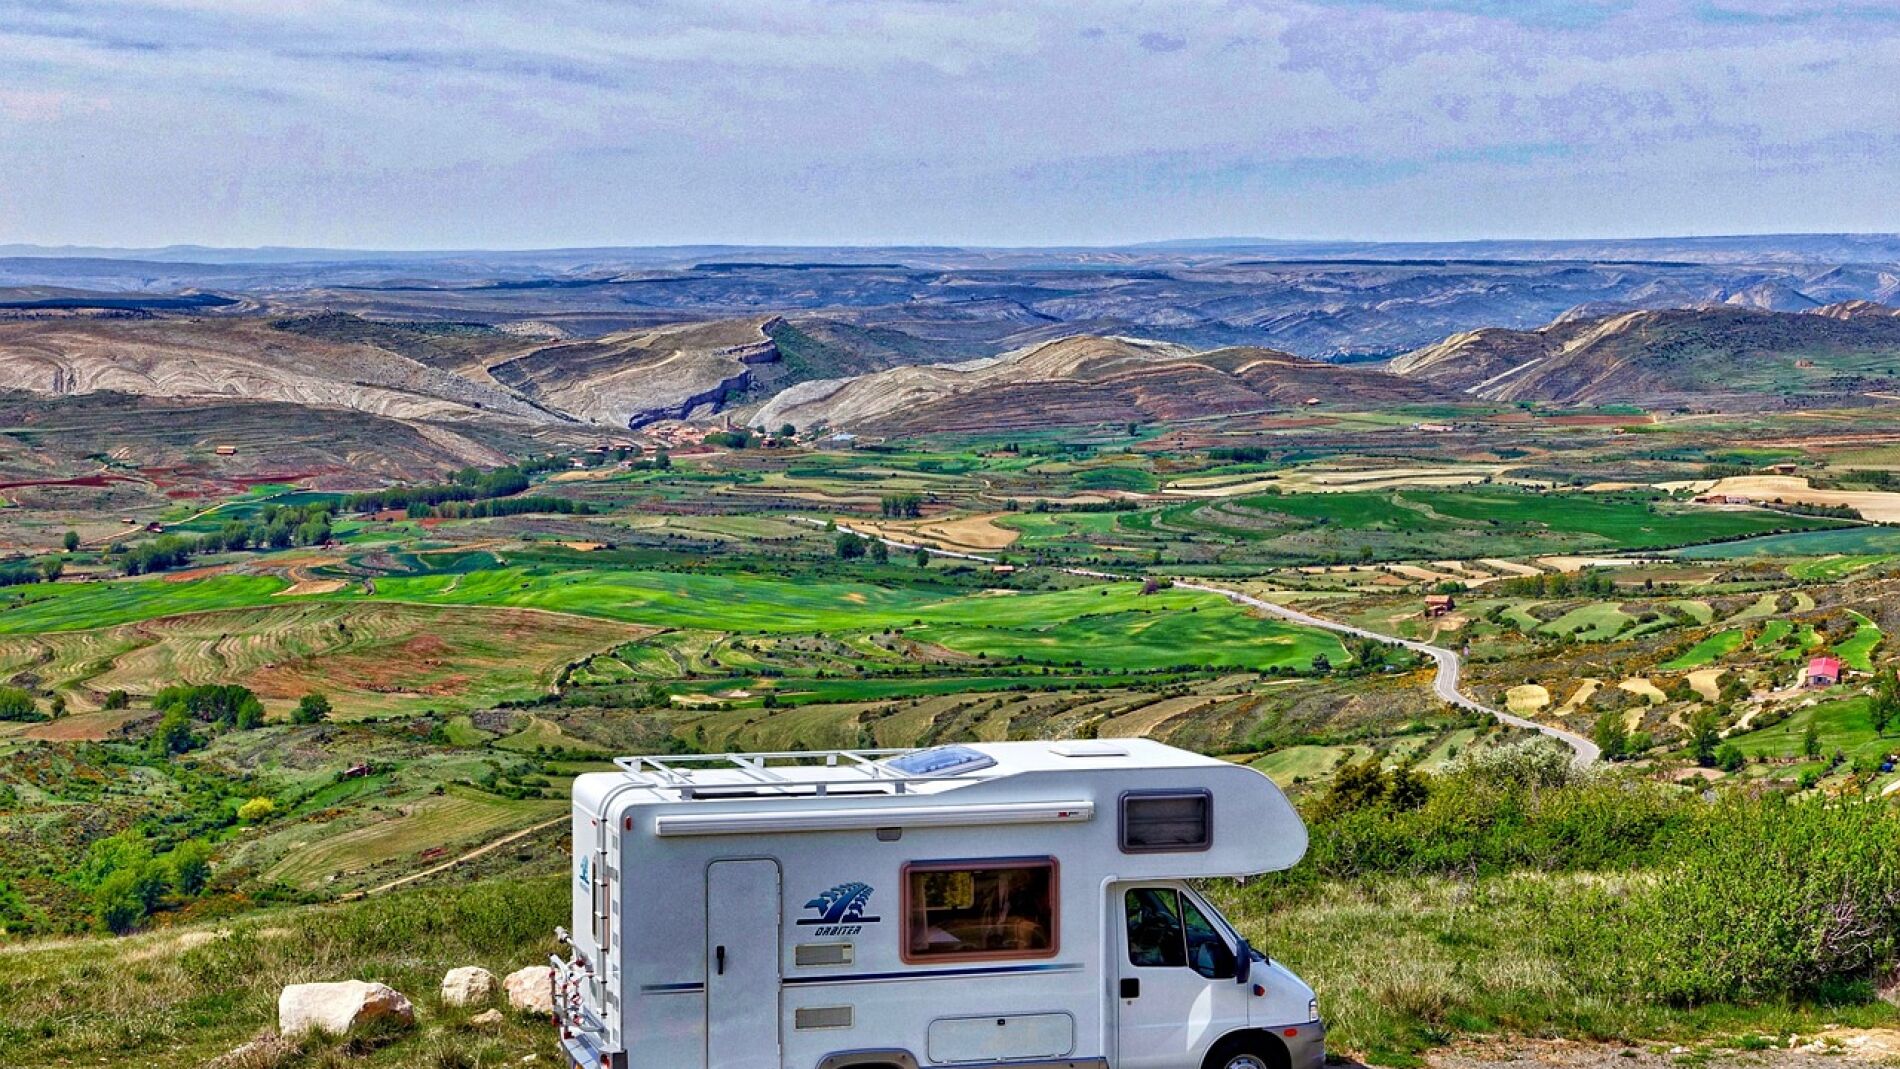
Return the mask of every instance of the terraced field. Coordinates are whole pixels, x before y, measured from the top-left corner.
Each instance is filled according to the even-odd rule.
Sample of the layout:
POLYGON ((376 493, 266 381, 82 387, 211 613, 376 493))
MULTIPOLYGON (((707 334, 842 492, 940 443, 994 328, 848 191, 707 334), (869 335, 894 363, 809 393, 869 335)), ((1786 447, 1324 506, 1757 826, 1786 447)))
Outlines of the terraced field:
POLYGON ((546 694, 564 666, 595 651, 643 637, 649 630, 610 621, 535 612, 385 604, 302 601, 261 607, 191 613, 94 630, 0 637, 0 673, 32 670, 80 709, 96 707, 106 693, 117 689, 144 696, 173 683, 235 682, 250 686, 271 707, 284 710, 306 692, 327 692, 343 716, 371 716, 433 709, 443 711, 481 707, 546 694))

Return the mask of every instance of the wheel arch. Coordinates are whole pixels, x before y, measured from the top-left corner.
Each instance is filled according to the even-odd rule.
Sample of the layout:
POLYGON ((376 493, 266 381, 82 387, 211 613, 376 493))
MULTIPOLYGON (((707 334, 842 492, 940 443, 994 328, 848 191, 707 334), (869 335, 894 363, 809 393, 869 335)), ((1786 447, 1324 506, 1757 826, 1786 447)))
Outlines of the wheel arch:
POLYGON ((1229 1032, 1214 1043, 1202 1063, 1202 1069, 1224 1069, 1224 1060, 1242 1053, 1252 1053, 1261 1057, 1271 1069, 1291 1069, 1291 1054, 1284 1042, 1270 1030, 1255 1028, 1243 1028, 1229 1032))

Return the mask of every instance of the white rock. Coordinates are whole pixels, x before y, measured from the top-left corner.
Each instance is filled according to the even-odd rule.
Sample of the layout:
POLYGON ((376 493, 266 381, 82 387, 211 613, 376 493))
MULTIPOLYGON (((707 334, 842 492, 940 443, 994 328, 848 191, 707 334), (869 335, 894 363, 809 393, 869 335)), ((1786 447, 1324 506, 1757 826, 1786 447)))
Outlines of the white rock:
POLYGON ((449 970, 442 980, 441 995, 444 1004, 456 1007, 462 1007, 486 1002, 493 998, 499 987, 497 979, 492 972, 478 966, 465 966, 449 970))
POLYGON ((503 982, 510 1006, 519 1011, 549 1015, 553 1014, 553 998, 551 970, 545 966, 529 966, 510 973, 503 982))
POLYGON ((468 1024, 478 1027, 489 1027, 501 1024, 504 1019, 500 1010, 492 1008, 469 1017, 468 1024))
POLYGON ((384 984, 351 980, 332 983, 294 984, 284 988, 279 997, 279 1033, 287 1038, 314 1031, 342 1035, 359 1025, 386 1019, 408 1025, 414 1023, 414 1008, 406 997, 384 984))

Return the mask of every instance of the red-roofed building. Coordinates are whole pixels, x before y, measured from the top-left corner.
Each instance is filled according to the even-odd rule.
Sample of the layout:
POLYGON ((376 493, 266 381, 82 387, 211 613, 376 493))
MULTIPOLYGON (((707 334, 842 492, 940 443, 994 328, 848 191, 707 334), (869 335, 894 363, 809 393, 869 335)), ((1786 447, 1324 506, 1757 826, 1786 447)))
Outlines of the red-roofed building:
POLYGON ((1813 688, 1829 687, 1839 683, 1843 669, 1843 663, 1836 657, 1826 656, 1812 659, 1808 665, 1806 681, 1807 686, 1813 688))

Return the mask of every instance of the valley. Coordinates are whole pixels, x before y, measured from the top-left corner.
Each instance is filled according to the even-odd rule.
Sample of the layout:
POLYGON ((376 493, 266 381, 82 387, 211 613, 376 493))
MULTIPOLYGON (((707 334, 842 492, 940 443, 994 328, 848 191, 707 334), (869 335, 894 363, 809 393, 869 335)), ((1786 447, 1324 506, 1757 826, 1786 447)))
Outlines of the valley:
MULTIPOLYGON (((904 252, 902 264, 721 254, 550 274, 545 264, 462 279, 440 264, 399 281, 365 265, 165 269, 232 289, 217 302, 91 293, 115 267, 61 262, 36 277, 95 272, 8 309, 0 337, 0 963, 0 1000, 28 1008, 0 1029, 0 1062, 57 1065, 80 1045, 108 1041, 144 1064, 197 1065, 242 1043, 270 1017, 252 983, 361 967, 417 985, 463 958, 507 970, 543 958, 562 909, 567 785, 620 754, 899 748, 976 740, 1153 738, 1258 768, 1287 790, 1313 827, 1313 852, 1292 872, 1208 893, 1321 988, 1340 1049, 1379 1065, 1414 1065, 1477 1033, 1560 1035, 1717 1056, 1774 1035, 1890 1025, 1865 962, 1843 960, 1821 979, 1768 961, 1746 976, 1619 972, 1602 947, 1643 916, 1659 962, 1705 935, 1654 920, 1690 908, 1667 894, 1717 865, 1695 842, 1733 833, 1732 863, 1775 854, 1749 835, 1873 836, 1827 823, 1900 791, 1894 645, 1900 602, 1899 340, 1881 306, 1883 269, 1733 259, 1575 268, 1572 262, 1259 260, 1260 250, 1128 251, 1106 267, 904 252), (44 984, 110 1003, 69 949, 89 946, 150 978, 114 1023, 66 1018, 44 984), (1352 280, 1325 330, 1263 310, 1352 280), (1432 316, 1392 304, 1401 282, 1435 302, 1432 316), (1535 940, 1505 936, 1548 916, 1535 940)), ((282 1064, 431 1064, 432 1048, 554 1056, 540 1026, 514 1019, 483 1033, 433 1004, 441 1029, 357 1051, 311 1047, 282 1064)))

